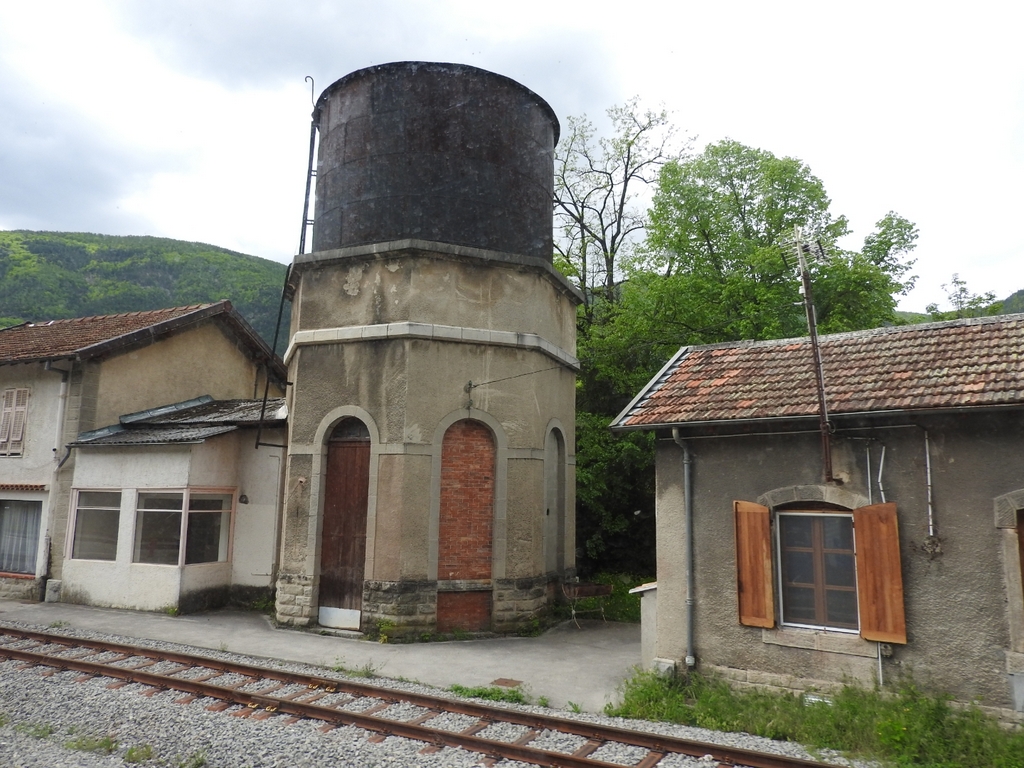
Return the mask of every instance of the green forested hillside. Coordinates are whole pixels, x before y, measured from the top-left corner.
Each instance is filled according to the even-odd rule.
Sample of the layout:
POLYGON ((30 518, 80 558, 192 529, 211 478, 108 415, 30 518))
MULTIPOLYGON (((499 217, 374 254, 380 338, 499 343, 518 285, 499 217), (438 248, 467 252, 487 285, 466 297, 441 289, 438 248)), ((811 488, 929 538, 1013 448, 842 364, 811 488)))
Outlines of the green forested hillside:
POLYGON ((286 265, 206 244, 144 236, 119 236, 56 232, 0 231, 0 327, 23 322, 135 311, 228 299, 269 344, 272 340, 286 265))

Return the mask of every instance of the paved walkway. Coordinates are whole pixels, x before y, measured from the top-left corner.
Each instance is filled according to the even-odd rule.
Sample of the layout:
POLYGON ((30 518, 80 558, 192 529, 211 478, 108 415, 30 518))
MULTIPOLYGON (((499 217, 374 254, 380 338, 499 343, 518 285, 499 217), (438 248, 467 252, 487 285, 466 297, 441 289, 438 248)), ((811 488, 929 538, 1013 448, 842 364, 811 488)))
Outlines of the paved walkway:
POLYGON ((204 648, 331 667, 339 665, 350 670, 370 669, 382 677, 403 678, 439 687, 488 685, 500 678, 522 681, 524 691, 535 701, 544 696, 553 708, 565 708, 571 701, 587 711, 597 712, 619 696, 619 686, 640 662, 640 625, 585 620, 580 630, 570 623, 562 624, 535 638, 510 637, 456 642, 388 644, 322 635, 309 631, 276 628, 261 614, 227 610, 175 617, 154 613, 99 608, 58 603, 30 603, 0 599, 0 622, 15 621, 46 627, 54 624, 135 638, 167 641, 204 648))

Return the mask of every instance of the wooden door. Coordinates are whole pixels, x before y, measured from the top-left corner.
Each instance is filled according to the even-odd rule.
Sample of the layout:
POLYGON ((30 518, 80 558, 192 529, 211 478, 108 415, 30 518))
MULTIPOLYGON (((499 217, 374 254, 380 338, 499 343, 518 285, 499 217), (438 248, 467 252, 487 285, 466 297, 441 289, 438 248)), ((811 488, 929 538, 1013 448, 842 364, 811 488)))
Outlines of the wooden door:
POLYGON ((359 625, 364 577, 369 476, 370 442, 365 426, 353 419, 346 419, 335 430, 328 444, 322 533, 319 599, 319 622, 325 626, 358 630, 359 625))

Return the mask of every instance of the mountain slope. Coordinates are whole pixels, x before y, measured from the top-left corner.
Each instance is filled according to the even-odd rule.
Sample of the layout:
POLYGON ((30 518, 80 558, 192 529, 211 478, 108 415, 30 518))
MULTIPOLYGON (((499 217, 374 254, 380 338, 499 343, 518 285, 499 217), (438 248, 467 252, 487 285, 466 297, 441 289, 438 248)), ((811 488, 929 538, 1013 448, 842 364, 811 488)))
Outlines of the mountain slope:
POLYGON ((0 328, 22 322, 144 310, 229 299, 250 324, 271 344, 286 265, 206 244, 144 236, 119 236, 56 232, 0 231, 0 328))

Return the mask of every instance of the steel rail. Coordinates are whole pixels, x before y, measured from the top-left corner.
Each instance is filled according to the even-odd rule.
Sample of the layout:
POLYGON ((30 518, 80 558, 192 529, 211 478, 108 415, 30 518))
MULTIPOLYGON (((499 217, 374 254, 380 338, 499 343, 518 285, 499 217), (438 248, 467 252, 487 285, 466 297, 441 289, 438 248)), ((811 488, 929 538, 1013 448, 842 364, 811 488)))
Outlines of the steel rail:
MULTIPOLYGON (((663 756, 674 753, 695 757, 712 756, 719 764, 749 766, 753 768, 825 768, 831 764, 662 735, 565 719, 422 694, 265 668, 150 648, 0 627, 0 634, 52 645, 89 648, 98 652, 114 652, 131 656, 178 663, 256 679, 271 680, 305 686, 309 692, 340 693, 392 703, 409 703, 437 713, 448 712, 476 717, 481 723, 504 722, 540 731, 547 730, 583 737, 595 745, 588 754, 604 743, 618 743, 648 750, 648 754, 635 767, 655 767, 663 756)), ((0 643, 0 655, 38 665, 75 671, 224 700, 251 708, 359 727, 377 733, 404 737, 434 745, 461 747, 490 756, 564 768, 623 768, 622 764, 604 762, 581 755, 552 752, 519 744, 489 740, 466 733, 433 729, 414 722, 399 721, 272 696, 243 692, 230 687, 143 671, 138 668, 115 666, 10 647, 10 643, 0 643)))

